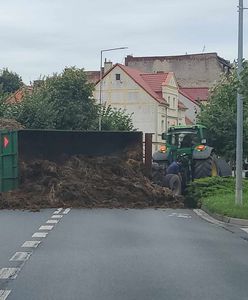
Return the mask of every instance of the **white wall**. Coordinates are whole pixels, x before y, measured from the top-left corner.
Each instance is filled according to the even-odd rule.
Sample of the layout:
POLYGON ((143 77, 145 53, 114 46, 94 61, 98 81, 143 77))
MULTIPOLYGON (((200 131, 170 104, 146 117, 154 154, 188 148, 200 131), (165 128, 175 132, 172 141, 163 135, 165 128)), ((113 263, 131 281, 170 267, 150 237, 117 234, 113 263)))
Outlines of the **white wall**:
POLYGON ((178 110, 178 125, 186 125, 185 119, 185 115, 187 110, 183 110, 185 109, 181 110, 178 110))
POLYGON ((174 125, 178 125, 178 87, 176 81, 174 77, 172 77, 169 83, 162 88, 164 100, 165 98, 167 102, 169 106, 168 105, 167 114, 167 127, 174 125))
MULTIPOLYGON (((154 133, 153 140, 154 142, 161 141, 161 134, 164 130, 161 127, 163 123, 166 127, 166 110, 165 106, 161 105, 145 91, 118 66, 116 66, 112 71, 103 78, 102 83, 102 102, 118 109, 125 109, 129 114, 133 113, 132 119, 135 128, 146 133, 154 133), (120 80, 116 80, 116 74, 120 74, 120 80)), ((100 83, 98 83, 95 88, 94 95, 95 99, 99 100, 99 91, 100 83)))
POLYGON ((196 123, 196 118, 197 116, 200 112, 200 107, 196 104, 186 97, 179 93, 179 101, 180 101, 188 108, 185 113, 185 116, 189 118, 195 125, 196 123))

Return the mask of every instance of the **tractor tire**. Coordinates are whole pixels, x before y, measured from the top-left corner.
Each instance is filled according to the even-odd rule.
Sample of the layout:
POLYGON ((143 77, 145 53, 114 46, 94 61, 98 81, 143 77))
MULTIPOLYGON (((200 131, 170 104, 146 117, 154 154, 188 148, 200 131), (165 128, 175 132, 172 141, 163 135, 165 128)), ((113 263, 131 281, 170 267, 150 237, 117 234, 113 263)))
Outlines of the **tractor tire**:
POLYGON ((182 193, 182 187, 181 180, 179 176, 175 174, 168 174, 164 177, 163 184, 161 184, 165 187, 169 188, 173 193, 175 195, 181 195, 182 193))
POLYGON ((198 179, 200 178, 217 176, 219 175, 218 168, 216 161, 216 158, 213 156, 208 157, 210 158, 198 160, 194 160, 194 171, 193 175, 194 179, 198 179))

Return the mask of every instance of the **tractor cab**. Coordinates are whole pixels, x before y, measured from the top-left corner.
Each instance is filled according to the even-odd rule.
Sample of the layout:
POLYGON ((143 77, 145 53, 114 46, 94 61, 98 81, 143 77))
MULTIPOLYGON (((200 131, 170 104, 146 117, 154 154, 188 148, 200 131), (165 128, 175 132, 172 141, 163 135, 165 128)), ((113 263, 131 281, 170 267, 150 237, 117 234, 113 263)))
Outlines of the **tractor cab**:
POLYGON ((203 149, 206 144, 206 128, 201 125, 195 125, 191 126, 176 126, 170 127, 167 133, 162 135, 162 138, 165 139, 165 146, 161 147, 160 151, 166 150, 168 157, 168 161, 173 161, 177 159, 177 157, 183 155, 192 156, 193 151, 198 148, 203 149))

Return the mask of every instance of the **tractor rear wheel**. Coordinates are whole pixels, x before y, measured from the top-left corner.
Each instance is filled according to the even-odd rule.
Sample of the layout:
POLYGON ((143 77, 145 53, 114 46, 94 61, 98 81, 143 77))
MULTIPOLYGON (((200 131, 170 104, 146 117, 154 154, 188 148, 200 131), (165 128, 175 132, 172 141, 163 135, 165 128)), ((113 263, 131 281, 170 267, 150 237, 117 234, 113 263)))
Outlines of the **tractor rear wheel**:
POLYGON ((218 168, 215 157, 213 156, 208 157, 210 158, 199 160, 195 160, 194 163, 194 178, 197 179, 207 177, 211 177, 218 176, 218 168))

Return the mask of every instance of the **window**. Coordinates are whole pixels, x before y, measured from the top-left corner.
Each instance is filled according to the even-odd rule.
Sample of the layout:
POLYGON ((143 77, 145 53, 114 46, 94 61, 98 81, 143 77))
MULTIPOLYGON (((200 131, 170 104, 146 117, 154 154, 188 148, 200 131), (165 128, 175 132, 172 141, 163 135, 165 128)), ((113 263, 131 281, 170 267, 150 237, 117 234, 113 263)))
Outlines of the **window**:
POLYGON ((164 120, 162 120, 161 123, 161 131, 162 133, 165 129, 164 128, 164 120))
POLYGON ((173 98, 173 108, 175 108, 175 98, 173 98))
POLYGON ((120 74, 115 74, 116 80, 120 80, 120 74))
POLYGON ((171 105, 170 102, 170 96, 168 96, 168 101, 169 107, 171 105))

